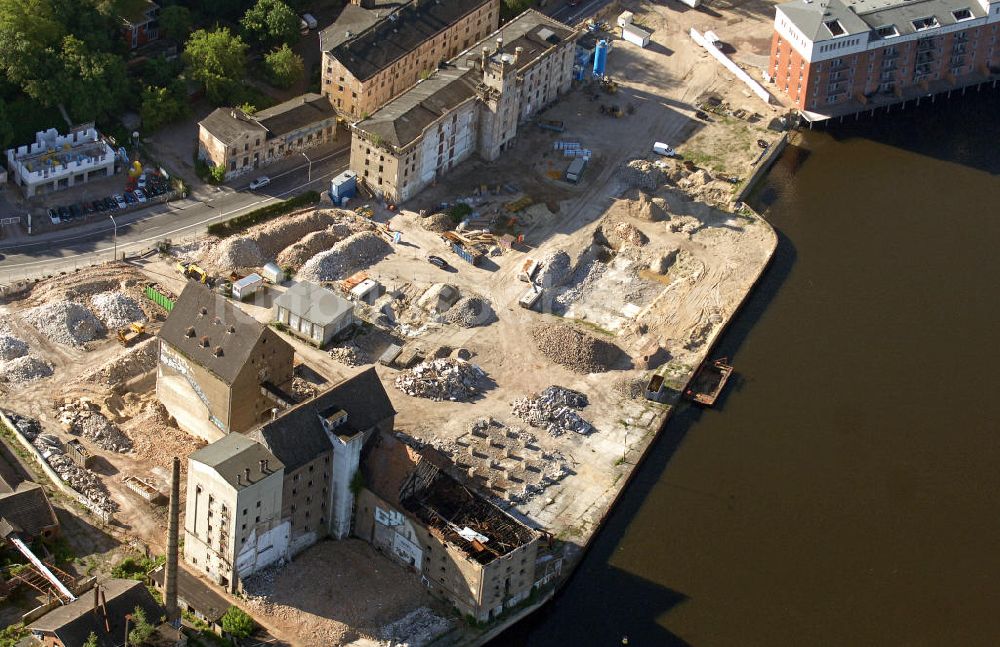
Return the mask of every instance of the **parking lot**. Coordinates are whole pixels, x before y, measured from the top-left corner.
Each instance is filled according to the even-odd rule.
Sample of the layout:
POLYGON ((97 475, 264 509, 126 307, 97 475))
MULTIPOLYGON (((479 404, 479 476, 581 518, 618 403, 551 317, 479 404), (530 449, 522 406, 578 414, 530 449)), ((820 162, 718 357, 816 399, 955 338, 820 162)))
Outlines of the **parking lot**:
POLYGON ((54 229, 75 223, 84 222, 93 217, 109 213, 125 212, 138 208, 167 193, 170 189, 170 182, 156 171, 147 171, 135 179, 129 179, 124 191, 93 199, 84 199, 49 207, 46 211, 47 219, 41 219, 38 230, 54 229))

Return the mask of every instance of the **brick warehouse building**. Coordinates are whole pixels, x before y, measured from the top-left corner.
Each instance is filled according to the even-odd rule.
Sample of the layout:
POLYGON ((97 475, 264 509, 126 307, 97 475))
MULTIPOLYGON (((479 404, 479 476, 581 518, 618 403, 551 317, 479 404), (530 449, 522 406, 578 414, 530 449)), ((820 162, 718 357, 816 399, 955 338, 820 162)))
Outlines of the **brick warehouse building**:
POLYGON ((986 82, 995 84, 1000 75, 1000 1, 983 0, 795 0, 777 6, 768 72, 779 92, 785 94, 810 122, 850 114, 986 82))

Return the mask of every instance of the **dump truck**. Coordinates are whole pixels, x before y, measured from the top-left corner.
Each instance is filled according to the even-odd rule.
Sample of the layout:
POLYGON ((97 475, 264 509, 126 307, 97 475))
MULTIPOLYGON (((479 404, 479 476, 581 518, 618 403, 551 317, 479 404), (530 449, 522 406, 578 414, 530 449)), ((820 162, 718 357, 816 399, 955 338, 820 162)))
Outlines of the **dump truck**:
POLYGON ((127 347, 133 344, 145 334, 145 324, 141 322, 133 322, 127 327, 117 330, 117 337, 120 344, 127 347))

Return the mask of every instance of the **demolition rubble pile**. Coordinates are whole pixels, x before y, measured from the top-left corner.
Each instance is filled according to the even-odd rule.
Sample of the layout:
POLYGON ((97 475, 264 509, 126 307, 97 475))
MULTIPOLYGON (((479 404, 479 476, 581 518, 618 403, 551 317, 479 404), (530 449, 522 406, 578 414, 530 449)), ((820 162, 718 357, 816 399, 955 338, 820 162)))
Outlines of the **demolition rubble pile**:
POLYGON ((69 401, 59 407, 60 422, 71 433, 84 436, 104 450, 122 453, 130 451, 133 446, 131 439, 127 436, 87 399, 82 399, 77 401, 69 401))
POLYGON ((296 278, 317 282, 341 280, 376 263, 392 251, 391 246, 376 233, 365 231, 350 236, 339 242, 327 251, 319 253, 305 262, 296 278))
POLYGON ((92 371, 81 376, 80 380, 110 386, 122 383, 156 368, 158 357, 158 341, 154 336, 143 341, 92 371))
POLYGON ((486 377, 485 372, 478 366, 465 361, 451 358, 441 358, 421 363, 397 376, 394 382, 397 389, 409 395, 440 401, 444 400, 465 402, 471 400, 482 392, 486 377))
POLYGON ((420 224, 423 229, 436 233, 442 233, 454 228, 454 223, 450 217, 444 213, 438 212, 421 219, 420 224))
POLYGON ((330 357, 342 364, 351 367, 360 366, 367 363, 367 357, 363 357, 358 348, 353 345, 346 345, 348 346, 334 347, 329 350, 330 357))
POLYGON ((569 254, 563 250, 556 250, 548 254, 540 260, 541 267, 538 272, 535 278, 535 282, 539 285, 546 288, 562 285, 572 275, 572 263, 569 254))
POLYGON ((105 330, 99 319, 88 309, 80 304, 69 301, 58 301, 30 309, 24 312, 23 317, 45 337, 55 342, 70 346, 80 346, 99 337, 105 330))
POLYGON ((8 361, 0 362, 0 380, 9 384, 15 384, 33 381, 51 376, 53 372, 53 367, 45 361, 30 355, 25 355, 8 361))
POLYGON ((7 361, 22 357, 28 354, 29 348, 28 344, 21 339, 15 336, 13 332, 5 322, 0 321, 0 361, 7 361))
POLYGON ((610 369, 621 352, 616 346, 572 327, 558 324, 541 324, 531 328, 530 333, 539 351, 550 360, 572 371, 583 374, 604 372, 610 369))
POLYGON ((222 268, 242 268, 259 267, 278 256, 283 249, 303 240, 308 234, 326 229, 332 225, 345 223, 355 219, 354 213, 338 210, 311 209, 254 226, 240 234, 231 236, 225 239, 216 247, 213 259, 216 265, 222 268))
POLYGON ((435 614, 428 607, 419 607, 401 618, 389 624, 383 626, 379 629, 380 647, 418 647, 429 644, 433 639, 447 631, 452 626, 450 621, 435 614))
POLYGON ((447 310, 443 317, 446 322, 466 328, 488 325, 498 320, 489 300, 484 297, 476 295, 470 295, 459 299, 452 307, 447 310))
POLYGON ((594 431, 593 425, 581 417, 576 411, 584 408, 589 403, 585 394, 569 389, 553 385, 533 397, 516 399, 511 405, 512 414, 533 426, 546 429, 551 436, 559 437, 568 431, 586 435, 594 431))
POLYGON ((650 240, 643 232, 633 225, 626 222, 620 221, 613 223, 607 223, 602 226, 602 232, 613 248, 618 249, 626 244, 639 247, 644 245, 650 240))
POLYGON ((611 383, 611 388, 614 393, 625 399, 629 399, 633 400, 641 398, 644 394, 646 382, 641 376, 624 375, 617 378, 611 383))
POLYGON ((125 327, 132 323, 145 321, 146 317, 138 302, 124 293, 115 291, 99 293, 91 298, 91 305, 94 312, 109 330, 113 330, 125 327))
POLYGON ((654 163, 646 160, 632 160, 622 165, 618 175, 620 181, 627 187, 633 187, 650 191, 654 190, 661 186, 666 180, 666 175, 663 169, 654 163))
POLYGON ((19 433, 37 449, 43 458, 61 478, 75 490, 85 496, 99 508, 108 512, 115 512, 119 506, 110 498, 108 491, 97 475, 89 470, 80 467, 64 455, 64 449, 60 440, 52 434, 44 433, 38 421, 9 412, 5 412, 19 433))

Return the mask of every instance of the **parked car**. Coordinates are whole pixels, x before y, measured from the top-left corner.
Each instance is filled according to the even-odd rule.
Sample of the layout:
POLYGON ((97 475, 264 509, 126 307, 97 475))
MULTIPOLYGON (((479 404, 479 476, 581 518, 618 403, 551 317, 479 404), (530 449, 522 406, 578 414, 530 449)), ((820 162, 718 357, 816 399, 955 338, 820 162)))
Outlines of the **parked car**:
POLYGON ((137 189, 132 192, 137 200, 141 203, 145 203, 147 201, 147 197, 142 189, 137 189))
POLYGON ((121 194, 115 194, 113 197, 114 200, 118 209, 124 209, 128 206, 126 200, 121 194))
POLYGON ((144 190, 147 186, 147 174, 143 172, 138 179, 137 183, 137 187, 144 190))
POLYGON ((253 180, 249 185, 249 190, 256 190, 263 187, 268 185, 270 182, 270 178, 267 176, 261 176, 253 180))
POLYGON ((70 220, 72 217, 72 215, 68 208, 64 206, 57 207, 57 212, 61 220, 70 220))
POLYGON ((655 142, 653 146, 653 152, 664 156, 673 158, 677 156, 676 152, 673 148, 666 144, 661 142, 655 142))
POLYGON ((442 269, 445 269, 449 267, 449 264, 442 258, 438 256, 434 255, 430 255, 426 258, 430 263, 442 269))
POLYGON ((118 209, 117 203, 115 199, 109 196, 103 199, 106 210, 111 211, 118 209))
POLYGON ((138 201, 134 195, 130 191, 126 191, 123 195, 126 205, 132 204, 136 204, 138 201))
POLYGON ((61 220, 58 215, 57 210, 53 208, 49 208, 47 212, 51 222, 56 225, 61 223, 61 220))

